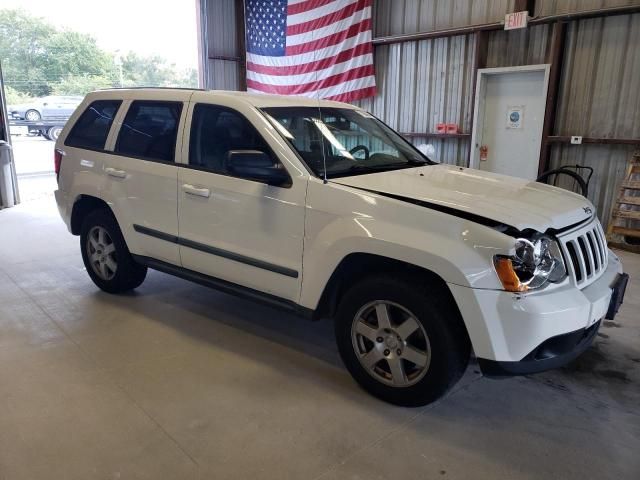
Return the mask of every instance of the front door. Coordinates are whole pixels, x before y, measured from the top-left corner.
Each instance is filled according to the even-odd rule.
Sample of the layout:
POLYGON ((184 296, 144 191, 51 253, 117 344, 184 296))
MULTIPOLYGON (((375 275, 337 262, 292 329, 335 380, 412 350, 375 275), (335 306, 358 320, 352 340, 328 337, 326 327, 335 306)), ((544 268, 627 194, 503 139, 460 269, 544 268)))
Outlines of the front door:
POLYGON ((533 180, 537 178, 546 101, 547 79, 546 66, 535 66, 528 69, 519 66, 512 69, 484 69, 479 71, 478 94, 478 110, 474 127, 473 153, 471 166, 484 170, 533 180))
POLYGON ((228 152, 234 150, 258 150, 269 154, 275 163, 285 168, 268 142, 259 134, 246 116, 256 115, 255 121, 266 121, 255 112, 248 111, 243 114, 231 108, 203 103, 194 103, 190 108, 192 115, 189 129, 185 134, 185 141, 190 143, 183 160, 187 165, 180 169, 178 180, 178 204, 180 253, 183 267, 262 292, 293 301, 297 300, 302 278, 302 253, 304 226, 304 211, 307 177, 299 172, 296 176, 288 169, 292 181, 289 186, 274 186, 232 174, 227 167, 228 152))

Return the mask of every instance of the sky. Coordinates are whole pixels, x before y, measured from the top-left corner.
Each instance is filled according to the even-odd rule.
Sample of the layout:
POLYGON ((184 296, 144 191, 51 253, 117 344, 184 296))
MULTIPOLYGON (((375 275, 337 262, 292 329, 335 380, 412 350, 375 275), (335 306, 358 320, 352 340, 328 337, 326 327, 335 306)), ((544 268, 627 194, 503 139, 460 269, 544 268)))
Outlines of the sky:
POLYGON ((20 8, 44 19, 58 28, 65 28, 91 34, 102 48, 112 52, 119 50, 124 53, 130 50, 144 55, 158 54, 180 67, 198 67, 197 45, 198 39, 196 25, 196 0, 55 0, 0 0, 0 8, 20 8))

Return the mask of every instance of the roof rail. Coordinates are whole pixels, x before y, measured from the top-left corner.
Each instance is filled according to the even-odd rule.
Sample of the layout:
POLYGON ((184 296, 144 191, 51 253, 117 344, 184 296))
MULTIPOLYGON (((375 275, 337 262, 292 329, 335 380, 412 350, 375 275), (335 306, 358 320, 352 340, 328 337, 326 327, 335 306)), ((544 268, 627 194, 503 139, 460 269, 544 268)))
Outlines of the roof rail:
POLYGON ((112 87, 100 89, 97 91, 120 90, 136 90, 140 89, 155 90, 175 90, 198 91, 205 91, 207 90, 202 88, 178 87, 167 87, 139 86, 134 87, 112 87))

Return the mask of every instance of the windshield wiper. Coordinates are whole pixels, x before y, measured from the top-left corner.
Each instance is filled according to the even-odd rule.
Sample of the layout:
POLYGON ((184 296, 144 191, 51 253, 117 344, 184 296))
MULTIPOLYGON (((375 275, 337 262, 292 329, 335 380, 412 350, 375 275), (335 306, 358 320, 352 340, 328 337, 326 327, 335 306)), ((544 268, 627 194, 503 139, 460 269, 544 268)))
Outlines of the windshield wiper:
POLYGON ((359 164, 353 165, 346 169, 337 172, 333 172, 332 176, 338 176, 347 175, 351 173, 366 173, 379 172, 387 170, 392 170, 404 168, 408 166, 417 166, 426 165, 426 162, 418 161, 413 160, 401 163, 371 165, 359 164))
POLYGON ((419 159, 408 159, 406 163, 407 164, 414 166, 421 166, 429 164, 429 162, 425 160, 419 159))

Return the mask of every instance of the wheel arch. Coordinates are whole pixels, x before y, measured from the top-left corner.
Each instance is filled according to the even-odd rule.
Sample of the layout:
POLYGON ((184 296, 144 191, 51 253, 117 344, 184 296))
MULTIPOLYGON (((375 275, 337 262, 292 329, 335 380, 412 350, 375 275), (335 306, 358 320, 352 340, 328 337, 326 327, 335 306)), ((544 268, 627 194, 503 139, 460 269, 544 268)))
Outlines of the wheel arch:
POLYGON ((75 201, 72 209, 70 225, 71 233, 74 235, 80 235, 81 229, 85 218, 92 212, 98 209, 108 209, 113 215, 113 212, 108 204, 103 200, 94 196, 82 194, 75 201))
POLYGON ((350 254, 343 258, 334 270, 327 284, 324 289, 315 312, 314 318, 334 317, 340 300, 350 285, 359 280, 368 276, 379 274, 391 274, 404 276, 410 279, 422 282, 430 287, 439 289, 446 299, 454 308, 457 314, 454 320, 457 328, 461 329, 461 333, 469 340, 469 334, 457 303, 444 279, 432 270, 399 260, 375 254, 358 252, 350 254))

